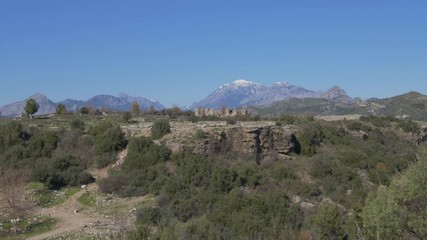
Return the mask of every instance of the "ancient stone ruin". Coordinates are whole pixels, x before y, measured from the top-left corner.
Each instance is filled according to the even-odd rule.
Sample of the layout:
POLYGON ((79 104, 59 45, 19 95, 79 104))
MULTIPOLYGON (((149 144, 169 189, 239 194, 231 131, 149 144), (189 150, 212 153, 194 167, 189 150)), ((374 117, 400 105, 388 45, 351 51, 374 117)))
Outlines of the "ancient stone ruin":
POLYGON ((195 115, 198 117, 210 116, 223 117, 228 117, 241 116, 248 115, 248 109, 245 107, 244 107, 240 109, 233 109, 225 107, 224 107, 219 110, 217 110, 210 108, 211 109, 203 108, 199 108, 195 109, 195 115))

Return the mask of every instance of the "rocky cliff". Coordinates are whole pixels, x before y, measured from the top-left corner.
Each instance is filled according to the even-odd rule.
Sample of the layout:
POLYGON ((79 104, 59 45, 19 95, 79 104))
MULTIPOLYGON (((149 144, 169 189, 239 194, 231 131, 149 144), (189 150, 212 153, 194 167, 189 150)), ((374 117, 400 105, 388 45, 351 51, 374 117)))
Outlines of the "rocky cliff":
MULTIPOLYGON (((229 153, 231 157, 247 159, 254 159, 259 162, 266 158, 285 159, 292 153, 300 154, 301 147, 297 139, 296 134, 297 130, 295 126, 275 126, 274 122, 238 122, 232 125, 222 121, 214 121, 212 122, 187 123, 171 122, 171 133, 163 137, 158 143, 162 143, 166 145, 175 152, 187 148, 191 148, 194 152, 206 155, 213 155, 216 153, 229 153)), ((143 123, 124 127, 128 135, 136 136, 141 135, 149 136, 152 124, 148 123, 143 123)))

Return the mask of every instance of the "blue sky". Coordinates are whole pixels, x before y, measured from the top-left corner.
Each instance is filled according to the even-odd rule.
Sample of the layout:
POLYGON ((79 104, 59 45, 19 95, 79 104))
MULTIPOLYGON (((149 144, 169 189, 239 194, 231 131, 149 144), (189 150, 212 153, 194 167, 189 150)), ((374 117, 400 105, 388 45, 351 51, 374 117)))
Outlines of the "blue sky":
POLYGON ((222 84, 241 78, 263 84, 283 81, 314 90, 325 90, 334 85, 342 86, 352 97, 387 97, 413 90, 427 94, 427 0, 336 0, 254 1, 246 0, 184 1, 140 0, 136 1, 78 0, 69 1, 45 0, 33 1, 5 0, 0 2, 0 105, 23 99, 38 91, 55 101, 72 98, 85 100, 97 94, 109 94, 116 95, 121 92, 158 100, 166 105, 186 105, 202 99, 222 84))

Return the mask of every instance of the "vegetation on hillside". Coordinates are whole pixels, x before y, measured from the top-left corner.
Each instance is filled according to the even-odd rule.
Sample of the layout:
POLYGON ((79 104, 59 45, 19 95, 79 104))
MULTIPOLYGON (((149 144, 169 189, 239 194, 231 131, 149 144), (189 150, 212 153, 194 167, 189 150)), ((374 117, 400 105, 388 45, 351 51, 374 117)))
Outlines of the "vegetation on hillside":
POLYGON ((285 113, 299 115, 304 114, 325 115, 345 115, 350 114, 373 115, 385 117, 388 116, 406 118, 410 118, 416 120, 423 121, 427 120, 427 96, 421 94, 416 92, 409 92, 409 93, 385 99, 372 99, 364 101, 358 100, 351 103, 347 103, 332 99, 305 98, 301 99, 294 98, 282 101, 276 102, 266 106, 257 107, 253 107, 252 110, 263 116, 276 116, 285 113))
MULTIPOLYGON (((233 152, 232 142, 225 141, 219 147, 226 149, 207 156, 194 153, 193 149, 187 148, 174 152, 153 139, 160 139, 171 131, 170 119, 201 120, 190 114, 170 111, 173 117, 158 113, 146 117, 154 120, 150 137, 125 137, 119 124, 127 125, 120 116, 107 119, 88 115, 74 116, 58 114, 56 120, 3 120, 0 125, 0 169, 18 169, 29 173, 30 179, 24 179, 42 183, 48 189, 57 189, 90 183, 94 181, 88 170, 92 168, 100 168, 111 164, 116 157, 117 152, 127 148, 127 155, 120 169, 110 170, 108 176, 98 182, 101 192, 122 197, 155 195, 155 204, 137 209, 135 228, 127 232, 128 239, 310 239, 422 239, 426 238, 427 219, 426 192, 425 186, 427 157, 424 144, 417 145, 415 140, 422 130, 418 124, 409 120, 400 120, 389 117, 363 117, 359 120, 347 120, 332 122, 315 120, 312 115, 303 116, 283 115, 275 119, 277 126, 293 125, 295 130, 294 141, 299 143, 301 150, 293 152, 288 159, 265 158, 255 162, 255 156, 233 152)), ((86 205, 93 205, 94 199, 89 195, 83 195, 78 201, 86 205)), ((195 131, 194 138, 203 141, 209 133, 200 129, 195 131)), ((0 222, 10 221, 11 215, 1 214, 0 222)), ((239 116, 240 120, 254 120, 254 118, 239 116)), ((229 124, 236 123, 236 119, 230 119, 229 124)))

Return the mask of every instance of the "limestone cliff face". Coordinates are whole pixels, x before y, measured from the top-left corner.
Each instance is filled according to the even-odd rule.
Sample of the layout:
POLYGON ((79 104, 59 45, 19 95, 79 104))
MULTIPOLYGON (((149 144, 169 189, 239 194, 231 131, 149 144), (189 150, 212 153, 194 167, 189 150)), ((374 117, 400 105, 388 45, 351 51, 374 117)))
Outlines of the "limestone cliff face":
POLYGON ((226 131, 226 135, 230 136, 233 151, 246 154, 254 154, 258 160, 268 156, 275 155, 281 157, 285 157, 292 152, 300 153, 300 146, 293 132, 288 127, 264 126, 259 126, 257 127, 244 127, 233 129, 235 131, 226 131))
MULTIPOLYGON (((272 157, 280 159, 288 158, 291 152, 299 154, 302 149, 295 135, 298 129, 294 126, 275 126, 274 122, 256 121, 258 122, 238 122, 232 125, 227 125, 226 121, 214 121, 210 122, 200 122, 196 123, 186 122, 171 122, 171 132, 156 142, 167 145, 171 150, 176 152, 185 148, 193 149, 194 152, 206 155, 211 155, 228 153, 232 153, 239 158, 244 158, 261 160, 267 157, 272 157)), ((143 123, 126 127, 125 132, 130 136, 150 136, 151 123, 143 123)))
POLYGON ((299 154, 301 148, 295 135, 295 129, 286 126, 284 127, 280 127, 272 125, 260 124, 256 124, 248 125, 227 126, 220 129, 203 129, 206 133, 207 137, 195 142, 195 152, 208 155, 218 153, 222 153, 233 152, 242 157, 254 157, 259 160, 269 156, 273 156, 279 158, 286 158, 292 152, 299 154))

